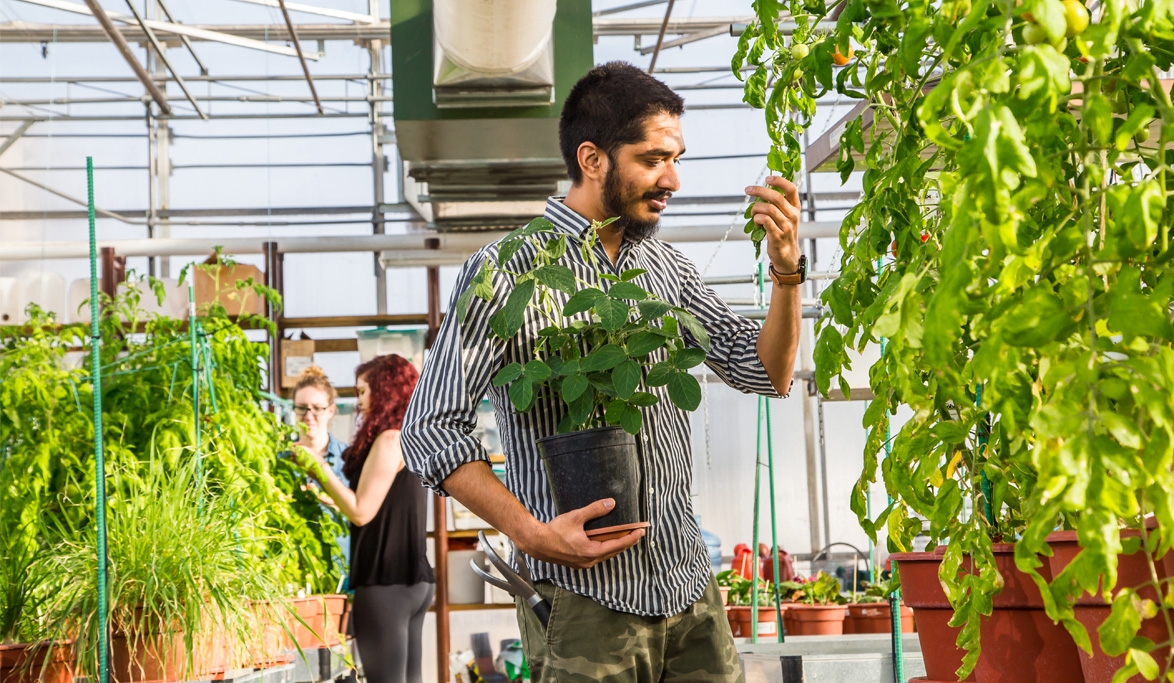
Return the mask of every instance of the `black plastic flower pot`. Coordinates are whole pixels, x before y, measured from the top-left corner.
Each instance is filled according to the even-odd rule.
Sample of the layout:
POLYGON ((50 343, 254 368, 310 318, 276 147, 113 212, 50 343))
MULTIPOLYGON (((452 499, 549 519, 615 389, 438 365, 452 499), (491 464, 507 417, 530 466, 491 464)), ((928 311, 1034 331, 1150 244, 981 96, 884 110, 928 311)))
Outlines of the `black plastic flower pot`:
POLYGON ((585 526, 588 536, 600 540, 619 537, 635 529, 648 527, 644 514, 638 449, 636 439, 619 427, 604 427, 541 438, 537 442, 547 475, 557 513, 561 514, 585 507, 601 499, 612 498, 616 505, 610 513, 589 521, 585 526))

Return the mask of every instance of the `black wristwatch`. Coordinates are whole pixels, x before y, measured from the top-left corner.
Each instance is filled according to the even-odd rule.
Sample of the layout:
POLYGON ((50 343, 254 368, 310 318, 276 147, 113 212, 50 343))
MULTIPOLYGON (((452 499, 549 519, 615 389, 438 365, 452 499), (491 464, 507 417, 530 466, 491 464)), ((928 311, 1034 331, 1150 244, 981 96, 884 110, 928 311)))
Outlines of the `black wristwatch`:
POLYGON ((797 270, 793 273, 787 274, 781 273, 775 269, 773 263, 770 264, 769 271, 772 280, 779 286, 793 286, 803 284, 807 279, 807 260, 806 255, 800 255, 797 270))

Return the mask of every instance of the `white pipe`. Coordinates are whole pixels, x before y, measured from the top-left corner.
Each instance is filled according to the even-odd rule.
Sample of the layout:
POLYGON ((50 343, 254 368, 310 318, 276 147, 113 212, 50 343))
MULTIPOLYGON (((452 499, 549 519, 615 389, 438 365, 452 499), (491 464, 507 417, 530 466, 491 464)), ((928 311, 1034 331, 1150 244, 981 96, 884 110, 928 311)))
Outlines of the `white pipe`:
MULTIPOLYGON (((413 259, 435 263, 440 259, 466 258, 485 245, 508 234, 502 231, 436 232, 405 234, 315 237, 239 238, 172 238, 101 241, 99 247, 113 247, 117 255, 133 257, 154 256, 193 256, 210 254, 219 245, 225 254, 263 254, 265 241, 277 241, 279 252, 286 253, 381 252, 390 265, 408 264, 413 259)), ((0 244, 0 261, 87 258, 89 253, 88 241, 42 242, 25 241, 0 244)), ((720 241, 728 233, 728 241, 743 241, 749 239, 740 226, 708 225, 704 226, 675 226, 662 228, 656 237, 671 243, 720 241)), ((840 229, 839 222, 805 222, 800 224, 799 239, 837 237, 840 229)))

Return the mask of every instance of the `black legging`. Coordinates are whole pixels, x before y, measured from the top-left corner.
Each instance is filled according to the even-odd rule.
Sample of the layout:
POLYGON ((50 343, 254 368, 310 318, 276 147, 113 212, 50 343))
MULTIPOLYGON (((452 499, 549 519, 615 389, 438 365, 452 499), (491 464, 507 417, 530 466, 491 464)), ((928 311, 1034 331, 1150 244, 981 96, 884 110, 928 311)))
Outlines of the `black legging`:
POLYGON ((355 589, 353 608, 354 633, 367 683, 422 683, 422 632, 424 619, 432 600, 436 584, 423 582, 410 585, 362 586, 355 589))

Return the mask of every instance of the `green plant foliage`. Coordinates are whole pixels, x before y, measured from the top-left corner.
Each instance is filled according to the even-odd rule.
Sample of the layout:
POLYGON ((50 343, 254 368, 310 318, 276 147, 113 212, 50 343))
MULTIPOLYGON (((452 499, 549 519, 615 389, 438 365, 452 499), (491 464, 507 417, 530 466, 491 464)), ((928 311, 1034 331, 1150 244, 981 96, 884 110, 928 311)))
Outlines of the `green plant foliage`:
MULTIPOLYGON (((731 574, 725 579, 729 586, 727 597, 727 604, 735 606, 752 606, 754 585, 751 580, 742 577, 731 570, 731 574)), ((773 607, 775 603, 775 590, 773 582, 759 579, 758 596, 758 607, 773 607)), ((781 601, 785 602, 789 601, 787 596, 800 588, 800 584, 796 582, 779 582, 779 594, 781 601)))
MULTIPOLYGON (((140 290, 163 295, 159 281, 144 279, 113 300, 104 300, 100 322, 105 456, 109 469, 124 478, 141 477, 147 462, 160 462, 175 471, 194 465, 208 493, 249 511, 265 534, 257 539, 244 539, 248 565, 265 572, 281 594, 334 591, 343 560, 335 539, 341 528, 337 515, 323 506, 306 486, 305 473, 289 458, 277 456, 290 448, 293 431, 261 406, 261 370, 268 357, 268 346, 250 341, 240 325, 263 322, 251 316, 231 320, 222 305, 209 305, 199 310, 195 374, 192 367, 192 340, 185 321, 145 314, 139 306, 140 290), (200 426, 197 441, 193 391, 198 382, 200 426)), ((51 563, 33 561, 57 543, 72 542, 92 533, 94 492, 92 392, 83 352, 88 354, 88 332, 80 326, 58 326, 51 317, 32 309, 30 322, 22 327, 0 328, 0 523, 5 570, 0 573, 0 640, 31 640, 64 635, 52 630, 41 606, 45 598, 61 590, 61 582, 78 580, 51 569, 51 563), (22 581, 17 566, 31 567, 22 581)), ((231 285, 243 296, 276 296, 264 287, 231 285)), ((110 497, 108 518, 118 518, 123 501, 110 497)), ((199 266, 215 278, 228 261, 199 266)))
MULTIPOLYGON (((1174 545, 1174 343, 1170 192, 1174 107, 1161 73, 1174 66, 1174 8, 1157 0, 1108 0, 1098 5, 1086 27, 1082 8, 1056 0, 844 0, 755 2, 757 18, 743 34, 732 66, 755 69, 746 80, 746 101, 766 109, 771 168, 793 178, 799 169, 801 133, 814 117, 816 97, 830 92, 868 102, 869 113, 848 122, 839 140, 841 177, 863 170, 863 198, 842 223, 840 275, 821 295, 830 313, 819 323, 815 380, 823 393, 850 363, 848 352, 886 340, 885 354, 869 373, 876 399, 864 416, 870 434, 852 507, 871 536, 886 526, 889 548, 906 551, 926 520, 931 538, 949 545, 940 572, 962 630, 958 643, 968 650, 960 675, 971 670, 979 653, 979 622, 1002 585, 991 552, 992 539, 1016 540, 1016 563, 1041 585, 1050 616, 1062 621, 1083 649, 1093 646, 1070 606, 1081 592, 1114 591, 1121 526, 1135 527, 1159 557, 1174 545), (1077 529, 1084 551, 1049 587, 1038 573, 1047 534, 1058 527, 1077 529), (869 519, 864 499, 879 470, 893 504, 869 519), (900 407, 913 416, 889 440, 890 415, 900 407), (789 44, 775 25, 783 8, 796 25, 789 44), (853 47, 855 56, 839 69, 830 58, 853 47), (1148 514, 1159 522, 1152 532, 1141 521, 1148 514), (972 559, 973 571, 959 572, 965 555, 972 559)), ((1134 640, 1145 604, 1126 599, 1114 607, 1112 649, 1133 648, 1119 680, 1139 672, 1171 675, 1170 658, 1151 670, 1150 644, 1134 640)), ((1153 586, 1168 597, 1169 585, 1153 586)))
POLYGON ((687 371, 703 362, 710 339, 700 322, 685 310, 661 300, 634 281, 646 271, 634 268, 616 276, 604 273, 600 282, 584 282, 560 262, 571 240, 589 262, 596 263, 597 230, 608 223, 594 222, 582 242, 555 232, 552 223, 541 217, 505 237, 499 245, 496 260, 486 259, 456 304, 462 323, 474 296, 486 301, 494 299, 494 279, 508 278, 515 283, 503 306, 490 318, 491 335, 507 341, 519 333, 528 309, 549 324, 540 333, 528 363, 513 362, 499 370, 492 379, 493 386, 506 387, 511 402, 518 411, 529 410, 543 392, 557 399, 566 410, 557 430, 562 433, 607 425, 618 425, 631 434, 638 434, 643 424, 642 408, 657 404, 660 398, 640 387, 664 387, 670 401, 681 410, 693 411, 701 402, 699 381, 687 371), (686 331, 702 348, 686 347, 686 331), (519 264, 518 253, 531 255, 519 264))
MULTIPOLYGON (((212 634, 218 630, 228 635, 230 650, 239 658, 257 650, 258 616, 251 603, 281 595, 274 573, 260 562, 272 531, 263 526, 264 516, 248 509, 243 500, 211 490, 194 458, 174 464, 164 457, 152 457, 144 462, 119 464, 110 468, 109 500, 112 512, 107 529, 109 566, 108 615, 112 634, 126 639, 131 650, 149 649, 166 661, 181 662, 190 681, 197 672, 199 653, 210 648, 212 634)), ((77 534, 69 533, 44 560, 45 569, 66 578, 48 601, 48 613, 56 631, 73 635, 81 671, 97 671, 98 614, 97 595, 92 583, 80 579, 97 573, 97 534, 92 524, 77 534)))
POLYGON ((791 596, 792 601, 808 605, 821 605, 848 604, 848 599, 841 594, 841 587, 839 581, 833 576, 821 571, 816 576, 798 584, 798 588, 794 590, 791 596))

